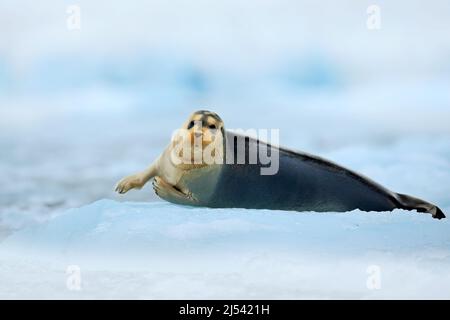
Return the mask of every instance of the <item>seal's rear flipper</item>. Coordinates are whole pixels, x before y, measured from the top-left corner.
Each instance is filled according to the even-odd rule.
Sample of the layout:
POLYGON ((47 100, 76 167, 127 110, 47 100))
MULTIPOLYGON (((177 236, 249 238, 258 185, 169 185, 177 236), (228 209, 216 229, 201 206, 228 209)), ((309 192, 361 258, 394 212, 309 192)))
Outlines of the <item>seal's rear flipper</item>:
POLYGON ((416 210, 419 212, 431 213, 432 217, 437 219, 441 219, 446 217, 440 208, 432 204, 425 201, 408 195, 402 194, 397 194, 397 199, 399 203, 399 207, 403 209, 410 210, 416 210))

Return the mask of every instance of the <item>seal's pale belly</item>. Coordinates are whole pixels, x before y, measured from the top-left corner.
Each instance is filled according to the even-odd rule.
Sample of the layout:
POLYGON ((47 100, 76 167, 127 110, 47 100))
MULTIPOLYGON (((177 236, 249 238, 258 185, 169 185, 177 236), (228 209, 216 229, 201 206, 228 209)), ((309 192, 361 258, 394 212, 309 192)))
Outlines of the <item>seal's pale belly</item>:
POLYGON ((222 165, 211 165, 211 166, 195 169, 190 170, 188 174, 183 176, 177 185, 180 189, 185 189, 190 191, 192 195, 195 200, 193 205, 202 206, 207 206, 210 204, 215 192, 218 185, 218 180, 220 176, 221 172, 222 165))

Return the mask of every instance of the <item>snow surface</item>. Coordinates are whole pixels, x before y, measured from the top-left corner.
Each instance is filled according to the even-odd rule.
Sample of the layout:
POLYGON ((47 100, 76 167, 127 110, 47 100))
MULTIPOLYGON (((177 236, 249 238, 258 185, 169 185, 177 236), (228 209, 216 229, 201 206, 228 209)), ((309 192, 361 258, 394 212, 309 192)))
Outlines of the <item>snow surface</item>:
POLYGON ((187 298, 241 299, 248 298, 290 299, 297 298, 354 298, 358 299, 387 298, 450 298, 450 220, 437 221, 428 215, 398 210, 391 213, 369 213, 356 211, 349 213, 300 213, 260 210, 191 208, 161 202, 149 203, 121 203, 110 200, 100 200, 90 205, 70 210, 47 223, 24 229, 9 237, 0 245, 0 298, 136 298, 140 299, 187 298), (68 290, 66 268, 72 265, 80 266, 81 275, 81 291, 68 290), (379 289, 367 285, 374 267, 380 271, 379 289))

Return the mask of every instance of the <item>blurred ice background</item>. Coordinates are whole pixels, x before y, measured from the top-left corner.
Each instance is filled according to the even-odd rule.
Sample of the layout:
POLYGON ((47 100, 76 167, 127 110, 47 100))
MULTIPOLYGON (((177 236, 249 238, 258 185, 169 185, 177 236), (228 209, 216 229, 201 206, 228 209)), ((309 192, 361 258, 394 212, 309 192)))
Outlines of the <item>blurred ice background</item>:
POLYGON ((450 213, 450 4, 448 0, 357 1, 301 1, 297 0, 209 1, 55 1, 2 0, 0 4, 0 121, 0 239, 26 226, 44 221, 68 208, 79 207, 100 199, 157 201, 150 186, 119 198, 111 192, 117 180, 148 165, 168 142, 172 132, 196 109, 210 108, 222 116, 228 128, 280 128, 281 144, 320 155, 357 170, 394 190, 424 198, 439 205, 445 212, 450 213), (377 4, 381 10, 381 30, 369 30, 366 25, 368 5, 377 4), (81 30, 67 29, 68 5, 78 5, 81 10, 81 30))

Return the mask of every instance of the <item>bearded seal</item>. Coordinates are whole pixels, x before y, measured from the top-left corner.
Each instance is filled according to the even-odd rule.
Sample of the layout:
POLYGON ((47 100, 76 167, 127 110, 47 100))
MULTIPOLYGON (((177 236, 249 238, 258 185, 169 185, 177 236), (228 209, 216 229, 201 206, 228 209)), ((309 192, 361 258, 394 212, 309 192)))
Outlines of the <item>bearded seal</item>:
POLYGON ((398 208, 432 214, 432 218, 445 218, 444 213, 436 206, 423 200, 407 195, 393 192, 364 176, 325 159, 306 153, 294 151, 267 143, 254 138, 225 130, 224 123, 217 113, 201 110, 192 114, 182 126, 183 134, 177 133, 172 137, 171 143, 155 161, 145 170, 122 179, 116 186, 116 191, 122 194, 134 188, 141 189, 152 177, 154 192, 163 199, 176 204, 217 208, 236 208, 326 212, 326 211, 343 212, 358 209, 364 211, 391 211, 398 208), (268 168, 267 161, 263 160, 261 150, 277 156, 277 171, 272 174, 264 174, 263 170, 268 168), (196 152, 208 149, 214 161, 196 158, 196 152), (256 149, 259 153, 255 157, 256 149))

